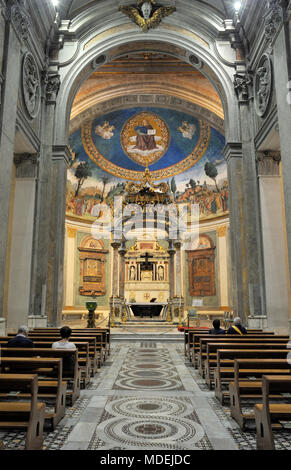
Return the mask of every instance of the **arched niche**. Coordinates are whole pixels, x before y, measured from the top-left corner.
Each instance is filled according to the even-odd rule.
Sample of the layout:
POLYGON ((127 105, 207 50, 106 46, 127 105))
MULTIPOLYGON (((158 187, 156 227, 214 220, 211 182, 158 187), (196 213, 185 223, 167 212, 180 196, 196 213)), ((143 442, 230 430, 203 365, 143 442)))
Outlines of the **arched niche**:
POLYGON ((205 234, 200 234, 197 249, 187 251, 188 255, 189 290, 190 297, 203 297, 214 296, 216 295, 215 274, 215 251, 216 247, 214 246, 213 242, 209 236, 205 234))
POLYGON ((80 263, 79 295, 83 296, 104 296, 106 293, 106 256, 109 250, 105 250, 104 244, 102 240, 97 240, 90 236, 83 237, 83 239, 79 248, 80 256, 79 254, 80 263))

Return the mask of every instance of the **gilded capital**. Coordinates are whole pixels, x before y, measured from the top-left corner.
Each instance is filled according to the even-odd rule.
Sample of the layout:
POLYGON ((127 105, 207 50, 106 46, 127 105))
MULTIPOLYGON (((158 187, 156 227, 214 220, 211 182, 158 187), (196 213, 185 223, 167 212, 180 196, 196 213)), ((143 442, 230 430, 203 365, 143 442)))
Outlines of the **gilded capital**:
POLYGON ((67 227, 67 234, 69 238, 75 238, 77 231, 77 229, 72 227, 67 227))
POLYGON ((223 226, 221 227, 217 227, 217 231, 218 237, 225 237, 227 232, 227 226, 223 226))

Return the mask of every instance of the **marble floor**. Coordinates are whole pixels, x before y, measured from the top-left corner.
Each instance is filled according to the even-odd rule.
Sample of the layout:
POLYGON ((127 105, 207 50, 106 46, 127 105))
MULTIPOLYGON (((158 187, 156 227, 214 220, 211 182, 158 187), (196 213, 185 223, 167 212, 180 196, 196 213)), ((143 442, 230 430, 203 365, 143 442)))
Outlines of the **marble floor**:
MULTIPOLYGON (((203 380, 184 357, 184 346, 180 343, 134 342, 128 344, 118 343, 113 344, 111 354, 105 365, 91 382, 87 389, 81 391, 81 395, 72 408, 68 408, 65 417, 59 424, 54 432, 45 432, 44 450, 202 450, 247 450, 256 449, 255 432, 241 432, 236 423, 230 418, 228 407, 222 407, 215 398, 213 392, 208 390, 203 380)), ((4 443, 5 449, 21 449, 24 445, 24 435, 20 433, 0 433, 0 438, 4 443)), ((278 443, 278 449, 291 449, 290 437, 281 437, 278 443)))

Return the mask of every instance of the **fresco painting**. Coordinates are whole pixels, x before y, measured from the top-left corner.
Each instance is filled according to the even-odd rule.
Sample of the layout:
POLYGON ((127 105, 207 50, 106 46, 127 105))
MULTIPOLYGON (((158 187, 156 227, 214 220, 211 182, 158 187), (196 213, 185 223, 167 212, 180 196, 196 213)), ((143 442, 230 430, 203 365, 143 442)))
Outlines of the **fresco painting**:
POLYGON ((86 123, 77 131, 70 136, 70 144, 73 160, 68 171, 67 194, 67 216, 94 222, 99 213, 98 204, 104 203, 113 208, 114 197, 123 194, 127 181, 140 181, 147 166, 156 181, 168 183, 176 203, 199 203, 200 220, 227 215, 229 195, 226 164, 222 152, 225 145, 224 136, 206 123, 190 115, 167 108, 130 108, 109 113, 86 123))

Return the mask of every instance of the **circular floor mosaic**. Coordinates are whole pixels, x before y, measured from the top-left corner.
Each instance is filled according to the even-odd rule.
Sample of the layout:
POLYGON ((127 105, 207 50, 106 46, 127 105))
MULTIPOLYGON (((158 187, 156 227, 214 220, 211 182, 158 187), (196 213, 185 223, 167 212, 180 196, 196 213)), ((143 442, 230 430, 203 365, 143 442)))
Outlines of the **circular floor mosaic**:
POLYGON ((139 419, 135 418, 125 418, 115 417, 99 425, 97 431, 101 439, 106 442, 109 439, 126 446, 144 448, 150 448, 154 445, 158 445, 160 449, 167 446, 178 444, 195 448, 195 443, 199 442, 205 435, 204 431, 201 425, 191 420, 165 417, 157 419, 152 417, 139 419))
POLYGON ((132 397, 130 398, 126 397, 118 400, 114 400, 106 404, 106 411, 112 415, 117 415, 122 416, 139 418, 151 416, 155 417, 159 416, 159 418, 163 416, 177 416, 181 417, 189 415, 193 411, 191 403, 183 400, 178 400, 171 398, 140 398, 132 397))

